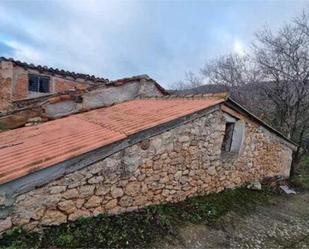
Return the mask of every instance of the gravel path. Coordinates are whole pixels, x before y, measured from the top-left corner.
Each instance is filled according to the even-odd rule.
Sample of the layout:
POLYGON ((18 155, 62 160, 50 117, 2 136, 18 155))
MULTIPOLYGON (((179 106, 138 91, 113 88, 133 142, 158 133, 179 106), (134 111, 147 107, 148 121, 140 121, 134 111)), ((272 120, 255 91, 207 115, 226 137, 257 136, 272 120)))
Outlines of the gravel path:
POLYGON ((258 206, 255 210, 245 214, 232 212, 224 216, 215 226, 195 225, 190 225, 180 228, 180 237, 172 242, 162 242, 158 247, 162 249, 181 248, 185 249, 192 248, 200 249, 213 248, 254 248, 258 249, 281 248, 292 249, 309 248, 309 192, 304 192, 296 195, 283 197, 284 196, 276 197, 272 200, 272 205, 262 206, 258 206))

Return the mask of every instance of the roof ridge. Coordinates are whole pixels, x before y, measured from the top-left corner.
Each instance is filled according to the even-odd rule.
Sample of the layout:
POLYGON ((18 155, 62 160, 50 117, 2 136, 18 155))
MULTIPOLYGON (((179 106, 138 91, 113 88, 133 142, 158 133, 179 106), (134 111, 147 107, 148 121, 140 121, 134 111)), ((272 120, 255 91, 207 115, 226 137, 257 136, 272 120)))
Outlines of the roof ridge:
POLYGON ((196 94, 180 95, 174 94, 163 96, 153 96, 145 97, 141 96, 136 98, 139 99, 156 99, 160 100, 165 99, 167 100, 171 99, 186 99, 195 100, 211 98, 215 97, 217 98, 221 98, 226 100, 229 98, 230 94, 229 92, 220 92, 218 93, 214 93, 200 94, 196 94))
POLYGON ((143 80, 147 82, 153 82, 160 92, 164 95, 170 95, 170 93, 155 80, 148 75, 147 74, 143 74, 141 75, 137 75, 129 77, 127 77, 119 79, 109 81, 107 85, 108 86, 114 85, 115 86, 123 84, 129 82, 135 81, 139 81, 143 80))
POLYGON ((50 67, 47 66, 37 65, 30 63, 23 62, 19 60, 15 60, 14 58, 7 58, 2 56, 1 58, 0 56, 0 62, 2 61, 6 61, 11 62, 15 64, 24 68, 28 68, 37 70, 41 72, 46 71, 53 74, 56 74, 64 76, 69 76, 75 78, 73 79, 80 78, 95 82, 108 83, 109 81, 108 79, 101 77, 96 77, 95 75, 91 75, 82 73, 78 73, 71 71, 67 71, 67 70, 50 67))

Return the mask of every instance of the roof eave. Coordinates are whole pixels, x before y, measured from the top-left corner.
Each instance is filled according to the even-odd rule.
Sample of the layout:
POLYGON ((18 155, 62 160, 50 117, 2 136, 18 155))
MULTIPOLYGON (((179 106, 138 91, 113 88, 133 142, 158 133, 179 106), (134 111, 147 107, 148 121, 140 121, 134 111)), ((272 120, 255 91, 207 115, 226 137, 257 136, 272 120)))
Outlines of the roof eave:
POLYGON ((225 104, 229 107, 237 111, 240 111, 246 114, 253 119, 258 123, 270 131, 275 134, 279 137, 283 139, 287 142, 294 146, 293 150, 296 150, 299 145, 280 132, 272 127, 252 113, 244 107, 238 103, 230 97, 228 97, 224 103, 225 104))

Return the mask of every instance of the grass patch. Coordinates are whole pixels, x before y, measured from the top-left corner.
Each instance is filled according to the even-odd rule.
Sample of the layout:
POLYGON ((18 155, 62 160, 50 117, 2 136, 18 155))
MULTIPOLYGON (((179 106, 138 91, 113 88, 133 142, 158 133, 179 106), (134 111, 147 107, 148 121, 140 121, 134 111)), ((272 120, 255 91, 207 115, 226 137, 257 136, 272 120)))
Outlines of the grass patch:
POLYGON ((245 212, 252 210, 258 204, 266 204, 272 195, 270 192, 256 191, 245 189, 236 189, 227 191, 217 194, 189 198, 185 201, 174 204, 165 204, 147 207, 138 211, 122 214, 115 216, 100 215, 92 218, 84 218, 77 221, 53 227, 47 228, 41 233, 30 233, 20 229, 15 229, 7 233, 0 242, 0 248, 134 248, 145 248, 149 247, 158 239, 168 236, 177 236, 177 227, 186 223, 205 224, 211 225, 218 220, 221 216, 230 211, 245 212))

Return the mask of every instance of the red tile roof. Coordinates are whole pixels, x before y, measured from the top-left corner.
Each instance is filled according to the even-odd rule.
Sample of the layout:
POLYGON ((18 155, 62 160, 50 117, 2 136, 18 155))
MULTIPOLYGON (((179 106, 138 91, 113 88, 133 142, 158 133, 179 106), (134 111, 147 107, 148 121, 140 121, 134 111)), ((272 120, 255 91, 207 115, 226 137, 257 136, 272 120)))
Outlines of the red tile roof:
POLYGON ((0 57, 0 62, 3 61, 11 62, 18 66, 22 67, 26 69, 32 69, 37 70, 40 72, 47 72, 52 74, 56 74, 64 76, 69 76, 75 78, 73 79, 80 78, 98 83, 109 83, 108 79, 103 78, 101 77, 97 77, 93 75, 78 73, 66 71, 62 69, 55 68, 44 66, 39 65, 35 65, 31 63, 28 63, 17 60, 10 58, 0 57))
POLYGON ((146 99, 134 100, 112 106, 111 107, 103 108, 45 123, 37 126, 27 127, 0 133, 0 184, 7 182, 26 175, 30 173, 56 164, 114 142, 125 138, 130 135, 186 115, 215 105, 224 101, 223 96, 212 96, 214 97, 195 99, 178 98, 168 99, 146 99))

